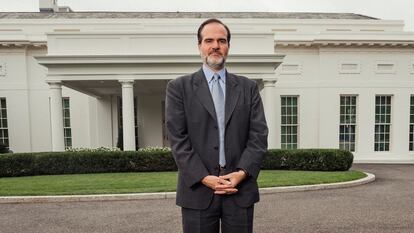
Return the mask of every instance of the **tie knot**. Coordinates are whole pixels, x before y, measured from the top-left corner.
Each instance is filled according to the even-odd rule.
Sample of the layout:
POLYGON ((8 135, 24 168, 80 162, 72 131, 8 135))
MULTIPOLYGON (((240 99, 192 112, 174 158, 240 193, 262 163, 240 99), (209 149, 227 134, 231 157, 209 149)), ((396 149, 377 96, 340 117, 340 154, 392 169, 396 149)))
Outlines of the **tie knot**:
POLYGON ((220 75, 216 74, 214 74, 213 77, 213 81, 219 81, 220 79, 220 75))

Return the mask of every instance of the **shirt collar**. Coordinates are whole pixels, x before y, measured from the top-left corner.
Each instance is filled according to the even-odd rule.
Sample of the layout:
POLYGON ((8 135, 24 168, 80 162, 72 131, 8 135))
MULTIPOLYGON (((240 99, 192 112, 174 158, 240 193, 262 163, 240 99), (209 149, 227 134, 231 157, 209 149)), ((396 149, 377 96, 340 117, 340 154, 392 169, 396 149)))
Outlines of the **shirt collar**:
MULTIPOLYGON (((207 80, 208 84, 212 79, 212 78, 215 73, 214 71, 210 69, 207 65, 203 64, 202 68, 205 76, 207 80)), ((220 77, 223 82, 226 83, 226 69, 224 68, 217 72, 217 73, 220 77)))

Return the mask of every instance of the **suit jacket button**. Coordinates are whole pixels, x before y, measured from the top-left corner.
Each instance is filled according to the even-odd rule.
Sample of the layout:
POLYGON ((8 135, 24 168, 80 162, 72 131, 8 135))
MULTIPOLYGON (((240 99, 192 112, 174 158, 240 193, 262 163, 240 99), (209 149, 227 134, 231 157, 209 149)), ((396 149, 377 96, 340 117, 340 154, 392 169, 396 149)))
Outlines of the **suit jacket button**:
POLYGON ((214 149, 217 150, 218 150, 218 146, 215 146, 214 149))

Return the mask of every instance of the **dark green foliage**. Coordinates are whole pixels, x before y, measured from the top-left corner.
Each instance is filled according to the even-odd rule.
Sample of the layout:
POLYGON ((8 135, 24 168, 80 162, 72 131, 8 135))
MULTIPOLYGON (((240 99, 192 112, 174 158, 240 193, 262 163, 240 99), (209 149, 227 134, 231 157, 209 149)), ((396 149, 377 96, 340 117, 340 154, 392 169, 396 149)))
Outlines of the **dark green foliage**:
MULTIPOLYGON (((177 169, 173 157, 169 151, 101 151, 97 152, 54 152, 30 153, 0 154, 0 177, 26 176, 35 175, 79 174, 86 173, 129 172, 173 171, 177 169)), ((331 171, 343 171, 347 170, 351 167, 353 160, 353 156, 351 152, 335 149, 303 149, 299 150, 269 150, 266 154, 263 163, 262 169, 271 170, 287 169, 292 170, 331 171)))
POLYGON ((305 149, 289 150, 285 150, 273 149, 275 150, 270 150, 266 153, 262 167, 262 169, 269 170, 279 170, 283 169, 288 170, 321 171, 344 171, 348 170, 352 166, 353 160, 353 154, 350 152, 345 150, 331 149, 305 149))
POLYGON ((130 151, 126 152, 120 151, 108 151, 106 152, 55 152, 33 153, 21 153, 0 155, 0 177, 24 176, 33 175, 46 175, 69 174, 120 172, 140 172, 163 171, 172 171, 177 170, 175 163, 170 152, 154 151, 156 152, 138 152, 130 151))

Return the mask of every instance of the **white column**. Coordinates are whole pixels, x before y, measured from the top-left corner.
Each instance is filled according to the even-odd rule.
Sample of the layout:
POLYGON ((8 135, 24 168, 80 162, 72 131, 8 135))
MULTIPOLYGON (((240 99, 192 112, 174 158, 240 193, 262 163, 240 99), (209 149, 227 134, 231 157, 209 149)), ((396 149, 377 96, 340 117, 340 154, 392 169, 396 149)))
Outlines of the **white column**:
POLYGON ((50 102, 51 124, 51 129, 52 147, 52 151, 65 151, 64 140, 63 120, 62 97, 62 84, 59 82, 49 82, 50 90, 50 102))
POLYGON ((123 134, 123 143, 124 151, 134 151, 136 146, 135 141, 135 135, 134 112, 134 93, 133 89, 134 81, 132 80, 120 80, 122 87, 122 112, 123 134))
POLYGON ((263 80, 264 85, 263 90, 263 95, 264 99, 263 99, 266 118, 267 123, 269 131, 268 138, 268 149, 272 149, 276 148, 277 132, 278 132, 276 122, 276 116, 277 118, 276 109, 275 87, 275 85, 277 80, 273 79, 269 79, 271 80, 263 80))

